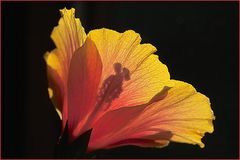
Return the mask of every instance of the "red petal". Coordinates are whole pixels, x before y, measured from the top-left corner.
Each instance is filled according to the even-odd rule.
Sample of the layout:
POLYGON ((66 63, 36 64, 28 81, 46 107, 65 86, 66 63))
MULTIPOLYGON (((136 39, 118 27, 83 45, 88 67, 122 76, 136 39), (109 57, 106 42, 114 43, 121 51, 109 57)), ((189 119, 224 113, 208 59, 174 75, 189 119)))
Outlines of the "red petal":
POLYGON ((98 92, 98 88, 101 77, 102 71, 102 63, 97 49, 93 41, 87 39, 83 46, 76 51, 72 59, 69 71, 68 86, 68 101, 69 111, 68 122, 70 137, 70 141, 73 140, 82 133, 88 129, 88 125, 86 125, 88 119, 91 113, 95 107, 96 100, 98 92))

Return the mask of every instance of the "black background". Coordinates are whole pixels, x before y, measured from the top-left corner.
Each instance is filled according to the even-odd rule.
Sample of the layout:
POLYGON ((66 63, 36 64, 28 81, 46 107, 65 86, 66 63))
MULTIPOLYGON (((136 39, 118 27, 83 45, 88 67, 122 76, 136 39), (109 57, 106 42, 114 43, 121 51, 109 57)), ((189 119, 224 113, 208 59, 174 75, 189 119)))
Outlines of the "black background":
POLYGON ((238 87, 238 34, 239 21, 238 12, 238 2, 144 2, 103 2, 99 3, 93 2, 86 3, 42 2, 2 2, 2 110, 2 156, 16 158, 24 157, 35 158, 52 158, 54 148, 60 128, 60 122, 48 97, 47 88, 46 67, 43 58, 44 53, 53 49, 54 45, 50 38, 51 31, 60 19, 59 8, 76 6, 76 12, 87 32, 93 29, 105 27, 122 32, 128 29, 132 29, 141 34, 143 42, 149 42, 158 48, 158 54, 162 62, 168 65, 169 70, 173 79, 183 80, 195 86, 198 91, 203 93, 210 98, 216 117, 214 122, 215 130, 213 134, 206 134, 203 140, 206 146, 204 150, 192 145, 172 143, 167 147, 162 149, 144 148, 129 146, 108 150, 103 150, 96 153, 98 158, 238 158, 238 152, 238 87))

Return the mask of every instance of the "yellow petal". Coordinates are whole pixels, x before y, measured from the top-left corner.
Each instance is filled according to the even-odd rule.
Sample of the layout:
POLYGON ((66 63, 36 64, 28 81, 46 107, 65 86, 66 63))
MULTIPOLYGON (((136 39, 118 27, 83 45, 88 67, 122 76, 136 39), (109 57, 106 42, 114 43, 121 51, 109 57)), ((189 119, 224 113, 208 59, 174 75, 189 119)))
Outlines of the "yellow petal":
POLYGON ((201 137, 202 138, 206 132, 213 133, 213 126, 212 122, 215 118, 211 109, 209 99, 202 94, 196 91, 192 85, 179 81, 174 81, 175 86, 168 91, 168 95, 164 99, 149 106, 139 120, 135 120, 137 124, 141 121, 142 125, 151 126, 151 129, 162 129, 160 130, 170 131, 173 135, 170 140, 172 141, 186 143, 194 144, 198 144, 200 147, 204 147, 204 145, 201 141, 201 137))
MULTIPOLYGON (((154 134, 152 135, 139 138, 131 138, 120 141, 117 142, 105 147, 106 149, 118 147, 128 145, 133 145, 143 147, 156 147, 161 148, 167 146, 169 144, 169 140, 167 140, 171 137, 171 133, 167 132, 160 132, 162 133, 154 134), (156 139, 160 139, 161 140, 156 140, 156 139)), ((94 148, 90 148, 91 146, 88 148, 88 152, 90 152, 94 150, 94 148)))
POLYGON ((53 29, 51 36, 57 48, 55 49, 49 53, 49 52, 44 55, 45 60, 47 64, 48 79, 49 83, 49 87, 52 91, 52 100, 58 113, 63 119, 63 129, 67 118, 67 98, 66 94, 67 90, 67 85, 69 68, 72 57, 75 51, 82 46, 86 39, 86 35, 79 19, 75 17, 75 9, 67 9, 65 8, 60 10, 61 16, 57 26, 53 29), (62 111, 65 113, 61 116, 62 111))
MULTIPOLYGON (((91 31, 88 36, 94 41, 99 51, 103 64, 103 68, 102 83, 112 75, 114 75, 116 71, 114 71, 114 64, 120 64, 124 68, 128 70, 130 74, 129 79, 123 82, 121 94, 115 99, 111 103, 111 109, 115 109, 119 108, 123 106, 130 106, 142 104, 147 103, 150 99, 164 88, 164 86, 171 86, 170 81, 170 76, 167 67, 159 61, 157 56, 152 54, 156 51, 156 48, 150 44, 140 44, 141 40, 140 35, 131 30, 129 30, 123 33, 119 33, 115 31, 107 29, 100 29, 91 31)), ((118 82, 119 84, 122 82, 118 82)))
POLYGON ((60 51, 63 55, 61 57, 66 59, 68 64, 69 65, 71 58, 73 54, 76 50, 77 49, 82 46, 86 38, 86 35, 84 29, 81 24, 80 20, 77 18, 75 18, 75 9, 73 8, 69 10, 65 8, 63 9, 61 9, 60 12, 62 16, 62 18, 60 18, 58 26, 53 29, 51 36, 56 46, 60 51))
POLYGON ((110 111, 105 114, 94 124, 89 144, 89 150, 93 150, 106 147, 106 148, 113 147, 120 145, 124 145, 123 141, 127 144, 132 144, 142 146, 162 147, 167 145, 169 141, 182 142, 180 143, 198 144, 201 148, 205 145, 200 141, 206 132, 213 133, 213 126, 212 122, 214 118, 210 105, 209 99, 205 96, 195 90, 194 87, 189 84, 179 81, 173 80, 175 86, 167 90, 167 95, 160 100, 138 106, 130 107, 125 107, 112 111, 110 111), (154 140, 150 143, 136 143, 129 143, 129 139, 143 139, 154 140))
POLYGON ((64 70, 62 64, 62 63, 59 56, 57 55, 62 54, 57 52, 60 52, 56 49, 51 52, 47 52, 44 56, 45 62, 46 60, 47 65, 57 72, 61 78, 63 78, 63 74, 64 70))
POLYGON ((48 91, 50 99, 51 99, 60 118, 62 117, 61 112, 63 107, 64 91, 64 81, 63 66, 61 66, 61 62, 57 55, 57 51, 59 50, 54 49, 51 53, 47 52, 44 56, 44 58, 47 64, 47 68, 48 84, 48 91))
POLYGON ((65 8, 60 10, 60 12, 62 16, 59 21, 59 25, 54 28, 52 32, 51 37, 53 40, 57 48, 50 52, 47 52, 44 56, 47 65, 57 72, 62 80, 64 84, 61 85, 66 86, 67 79, 70 62, 74 52, 83 45, 84 42, 86 38, 86 35, 79 19, 75 18, 75 9, 71 8, 73 9, 68 10, 65 8))

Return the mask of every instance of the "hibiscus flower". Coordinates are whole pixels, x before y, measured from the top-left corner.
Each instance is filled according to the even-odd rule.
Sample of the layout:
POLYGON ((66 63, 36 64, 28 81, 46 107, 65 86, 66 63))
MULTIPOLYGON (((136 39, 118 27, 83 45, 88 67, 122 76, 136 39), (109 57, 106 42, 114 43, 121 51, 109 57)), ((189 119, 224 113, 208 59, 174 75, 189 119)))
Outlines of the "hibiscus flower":
POLYGON ((103 148, 111 148, 126 145, 135 145, 143 147, 164 147, 171 141, 192 144, 197 144, 201 147, 205 147, 201 140, 206 132, 212 133, 214 116, 210 106, 210 101, 206 96, 196 91, 192 85, 181 81, 170 79, 170 75, 166 65, 160 62, 158 56, 154 54, 157 48, 150 44, 141 44, 141 39, 140 35, 132 30, 128 30, 123 33, 104 28, 90 31, 87 35, 84 30, 79 19, 75 17, 75 9, 65 9, 60 10, 62 17, 60 18, 59 23, 52 31, 51 37, 57 47, 50 52, 46 53, 44 57, 47 64, 47 70, 49 86, 49 95, 62 121, 62 132, 68 123, 69 144, 85 132, 92 129, 91 135, 89 140, 88 151, 92 151, 103 148))

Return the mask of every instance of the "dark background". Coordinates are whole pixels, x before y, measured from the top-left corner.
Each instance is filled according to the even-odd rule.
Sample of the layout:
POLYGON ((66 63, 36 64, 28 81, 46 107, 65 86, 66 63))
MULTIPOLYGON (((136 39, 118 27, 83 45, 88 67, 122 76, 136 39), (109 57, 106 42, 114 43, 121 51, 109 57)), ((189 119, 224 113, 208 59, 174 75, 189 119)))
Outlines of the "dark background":
POLYGON ((192 84, 196 89, 209 97, 216 117, 214 124, 215 130, 213 134, 206 134, 203 140, 206 146, 204 150, 192 145, 172 143, 167 147, 162 149, 144 148, 129 146, 108 150, 103 150, 96 153, 98 158, 238 158, 238 121, 238 81, 238 43, 239 12, 238 2, 150 2, 103 2, 99 3, 93 2, 86 3, 42 2, 2 2, 2 81, 2 156, 6 158, 52 158, 60 127, 60 121, 48 97, 47 88, 46 67, 43 57, 44 53, 53 49, 54 45, 50 38, 51 31, 60 19, 59 8, 76 6, 76 13, 88 33, 92 29, 105 27, 122 32, 128 29, 132 29, 141 34, 143 42, 148 42, 157 47, 161 61, 168 66, 172 78, 185 81, 192 84))

